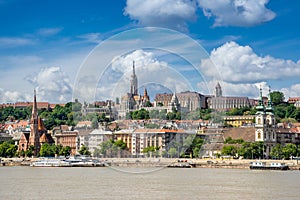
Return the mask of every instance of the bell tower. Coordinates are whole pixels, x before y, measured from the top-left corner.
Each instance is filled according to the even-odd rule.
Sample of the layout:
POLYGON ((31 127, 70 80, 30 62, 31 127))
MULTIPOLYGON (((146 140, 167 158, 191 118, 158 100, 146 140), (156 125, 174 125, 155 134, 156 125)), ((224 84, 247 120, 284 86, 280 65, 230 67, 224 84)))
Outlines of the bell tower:
POLYGON ((275 145, 277 140, 276 135, 276 128, 275 117, 273 111, 273 109, 270 92, 271 93, 270 87, 269 90, 268 99, 268 103, 266 107, 264 105, 262 95, 262 90, 260 87, 260 95, 259 99, 258 104, 256 107, 257 113, 256 111, 255 120, 255 141, 259 141, 264 142, 264 157, 269 157, 272 149, 275 145))
POLYGON ((218 82, 215 88, 215 96, 217 97, 221 97, 222 95, 222 89, 219 83, 220 82, 218 82))
POLYGON ((33 155, 36 156, 37 156, 40 150, 40 137, 38 127, 38 114, 37 107, 36 96, 36 92, 34 89, 34 100, 32 110, 32 114, 30 122, 30 131, 29 142, 29 146, 34 146, 34 150, 33 155))

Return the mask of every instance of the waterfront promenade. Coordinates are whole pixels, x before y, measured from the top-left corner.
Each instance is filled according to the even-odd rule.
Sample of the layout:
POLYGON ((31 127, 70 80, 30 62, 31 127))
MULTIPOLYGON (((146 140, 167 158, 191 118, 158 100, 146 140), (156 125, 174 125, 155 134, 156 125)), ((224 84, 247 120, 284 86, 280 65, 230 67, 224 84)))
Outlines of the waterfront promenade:
MULTIPOLYGON (((112 167, 174 167, 183 168, 188 166, 195 168, 212 168, 249 169, 249 163, 254 161, 258 161, 258 160, 254 159, 197 159, 175 158, 100 158, 99 161, 105 163, 105 166, 112 167)), ((37 161, 40 158, 1 158, 1 166, 29 166, 31 162, 37 161)), ((259 161, 269 163, 273 162, 277 162, 284 163, 288 166, 290 170, 300 170, 300 161, 298 164, 297 160, 259 160, 259 161)))

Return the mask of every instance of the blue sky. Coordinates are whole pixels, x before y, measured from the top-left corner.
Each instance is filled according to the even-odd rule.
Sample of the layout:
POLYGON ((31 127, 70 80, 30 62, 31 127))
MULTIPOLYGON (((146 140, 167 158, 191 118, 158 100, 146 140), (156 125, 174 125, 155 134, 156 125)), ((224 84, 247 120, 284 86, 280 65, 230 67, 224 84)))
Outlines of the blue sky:
MULTIPOLYGON (((37 88, 39 100, 54 102, 64 102, 71 101, 73 90, 80 67, 84 66, 88 58, 103 42, 125 31, 146 27, 159 27, 177 31, 198 42, 207 52, 215 67, 211 68, 202 63, 199 68, 202 75, 209 78, 205 80, 192 81, 193 89, 206 94, 212 92, 217 80, 220 81, 226 95, 257 97, 259 85, 267 89, 267 85, 271 85, 272 89, 284 92, 286 98, 300 95, 300 63, 299 59, 300 46, 299 15, 300 1, 272 0, 168 0, 146 0, 142 1, 134 0, 108 1, 74 1, 0 0, 0 68, 0 102, 31 101, 33 88, 37 88), (217 78, 210 78, 217 72, 222 76, 217 78)), ((115 96, 106 94, 125 81, 123 85, 129 80, 131 69, 131 59, 137 60, 137 72, 141 73, 146 72, 151 73, 139 65, 146 64, 155 68, 172 70, 183 74, 184 78, 189 80, 189 73, 194 79, 192 68, 185 61, 180 58, 162 51, 142 50, 138 49, 125 55, 115 55, 117 64, 113 64, 105 70, 113 69, 126 68, 126 70, 110 71, 117 74, 114 78, 123 80, 114 85, 114 80, 106 81, 100 80, 96 90, 100 92, 97 96, 97 100, 116 97, 117 92, 119 96, 123 91, 115 92, 115 96)), ((133 43, 128 38, 128 46, 133 43)), ((176 92, 180 92, 180 88, 175 88, 176 92)), ((170 82, 174 81, 170 75, 170 82)), ((107 54, 115 52, 111 50, 107 54)), ((183 44, 172 44, 179 46, 183 44)))

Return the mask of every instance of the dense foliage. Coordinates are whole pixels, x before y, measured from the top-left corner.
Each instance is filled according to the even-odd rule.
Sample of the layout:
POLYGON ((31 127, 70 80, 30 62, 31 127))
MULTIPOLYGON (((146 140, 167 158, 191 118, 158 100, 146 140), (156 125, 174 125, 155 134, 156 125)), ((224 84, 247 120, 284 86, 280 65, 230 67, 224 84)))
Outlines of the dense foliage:
POLYGON ((32 109, 31 107, 25 108, 20 108, 6 107, 1 109, 0 110, 0 122, 2 122, 14 120, 20 120, 29 119, 31 115, 31 111, 32 109))
POLYGON ((236 157, 242 157, 248 159, 258 159, 263 158, 263 154, 264 146, 263 142, 242 142, 241 144, 241 140, 237 140, 237 143, 234 144, 233 142, 227 144, 232 144, 230 145, 226 145, 222 148, 221 153, 221 155, 226 155, 236 157))
POLYGON ((89 156, 91 155, 91 153, 85 145, 82 145, 79 151, 78 151, 80 155, 84 155, 89 156))
POLYGON ((284 146, 278 144, 272 149, 271 153, 271 157, 275 159, 290 159, 292 155, 292 157, 298 157, 300 152, 300 147, 294 144, 287 144, 284 146))
POLYGON ((68 146, 64 147, 61 145, 57 145, 53 144, 51 145, 47 143, 46 143, 41 146, 41 148, 39 154, 40 157, 46 157, 63 156, 69 156, 71 153, 71 148, 68 146))
POLYGON ((6 142, 2 142, 4 143, 0 144, 0 157, 9 157, 9 158, 13 157, 17 155, 17 146, 13 144, 15 143, 12 141, 8 141, 6 142))
POLYGON ((109 157, 124 157, 126 154, 127 147, 126 143, 125 143, 121 140, 119 140, 115 141, 111 139, 105 142, 103 142, 99 145, 100 147, 101 148, 97 151, 98 156, 109 157))

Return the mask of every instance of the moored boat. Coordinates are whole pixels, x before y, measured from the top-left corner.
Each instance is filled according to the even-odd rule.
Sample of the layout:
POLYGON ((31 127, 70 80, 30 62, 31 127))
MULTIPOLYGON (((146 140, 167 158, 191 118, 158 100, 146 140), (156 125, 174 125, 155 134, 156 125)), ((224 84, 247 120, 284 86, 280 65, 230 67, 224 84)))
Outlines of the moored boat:
POLYGON ((39 160, 31 163, 30 166, 35 167, 71 167, 70 163, 63 160, 57 159, 41 159, 43 160, 39 160))
POLYGON ((265 162, 255 161, 257 162, 251 162, 249 167, 251 168, 249 169, 253 169, 268 170, 288 170, 289 168, 285 163, 273 162, 272 162, 268 164, 265 162))

